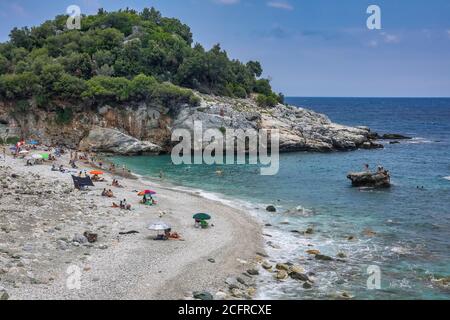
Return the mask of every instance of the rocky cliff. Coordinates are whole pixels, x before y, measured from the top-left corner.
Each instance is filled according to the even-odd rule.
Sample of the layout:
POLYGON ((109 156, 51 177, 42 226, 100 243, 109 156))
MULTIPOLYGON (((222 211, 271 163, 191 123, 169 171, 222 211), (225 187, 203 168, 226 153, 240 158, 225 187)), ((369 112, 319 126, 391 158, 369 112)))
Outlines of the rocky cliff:
POLYGON ((86 150, 124 154, 131 154, 169 152, 172 146, 171 135, 174 129, 186 129, 193 132, 194 121, 201 121, 204 129, 216 129, 223 132, 227 129, 278 129, 280 133, 280 150, 284 152, 301 151, 317 151, 322 152, 340 150, 353 150, 359 148, 376 148, 383 147, 372 139, 375 135, 366 127, 349 127, 333 123, 324 115, 305 109, 280 104, 273 108, 259 108, 252 99, 235 99, 197 94, 202 98, 199 107, 189 107, 185 105, 174 106, 169 109, 145 103, 130 105, 92 107, 57 104, 52 108, 39 108, 30 102, 28 108, 18 108, 12 103, 0 102, 0 136, 4 141, 8 137, 19 137, 27 139, 36 139, 46 144, 61 144, 86 150), (70 110, 70 117, 60 117, 64 110, 70 110))

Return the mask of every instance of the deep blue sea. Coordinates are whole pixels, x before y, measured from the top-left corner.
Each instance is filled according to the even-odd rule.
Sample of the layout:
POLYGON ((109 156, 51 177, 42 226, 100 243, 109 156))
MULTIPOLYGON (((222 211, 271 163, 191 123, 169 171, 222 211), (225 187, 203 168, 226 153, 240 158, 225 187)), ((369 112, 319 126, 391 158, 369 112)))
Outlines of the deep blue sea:
POLYGON ((386 142, 385 149, 321 154, 317 153, 294 153, 281 155, 279 175, 273 176, 261 176, 257 167, 249 165, 225 165, 221 166, 191 165, 174 166, 169 156, 147 157, 116 157, 113 161, 126 165, 135 172, 144 176, 156 177, 162 169, 168 180, 177 185, 204 190, 205 194, 226 200, 246 209, 270 226, 265 228, 267 250, 276 261, 288 261, 303 266, 306 270, 315 274, 315 286, 310 290, 305 290, 296 281, 275 282, 270 275, 262 276, 258 298, 313 299, 334 299, 344 291, 358 299, 450 299, 450 288, 438 280, 450 276, 450 99, 426 98, 288 98, 287 102, 293 105, 305 107, 328 115, 333 122, 355 126, 367 126, 380 133, 398 133, 410 136, 415 139, 391 145, 386 142), (390 190, 362 190, 352 188, 346 176, 349 171, 361 171, 365 162, 374 167, 381 165, 391 171, 393 186, 390 190), (304 252, 309 249, 318 249, 324 254, 335 257, 339 253, 344 253, 346 262, 318 262, 304 252), (374 265, 380 268, 381 290, 367 290, 367 268, 374 265), (290 231, 303 229, 314 228, 314 234, 306 236, 290 231), (275 214, 265 212, 265 206, 274 203, 279 211, 275 214), (214 173, 219 169, 224 171, 221 177, 214 173))

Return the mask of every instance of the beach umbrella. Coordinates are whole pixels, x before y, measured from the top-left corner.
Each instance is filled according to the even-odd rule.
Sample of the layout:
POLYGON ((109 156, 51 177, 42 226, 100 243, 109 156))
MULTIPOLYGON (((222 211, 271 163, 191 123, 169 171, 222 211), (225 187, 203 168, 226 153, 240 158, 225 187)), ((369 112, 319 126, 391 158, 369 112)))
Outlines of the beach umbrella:
POLYGON ((211 216, 205 213, 198 213, 193 216, 193 219, 198 220, 210 220, 211 218, 211 216))
POLYGON ((42 155, 38 154, 33 154, 32 157, 34 159, 40 160, 44 159, 42 155))
POLYGON ((142 192, 138 193, 138 196, 151 195, 155 195, 156 193, 155 191, 149 190, 143 190, 145 191, 140 191, 142 192))
POLYGON ((169 224, 168 224, 164 222, 155 222, 157 223, 153 223, 148 226, 148 229, 154 231, 164 231, 172 228, 171 227, 169 224))
POLYGON ((103 175, 104 173, 103 171, 95 170, 88 172, 93 175, 103 175))

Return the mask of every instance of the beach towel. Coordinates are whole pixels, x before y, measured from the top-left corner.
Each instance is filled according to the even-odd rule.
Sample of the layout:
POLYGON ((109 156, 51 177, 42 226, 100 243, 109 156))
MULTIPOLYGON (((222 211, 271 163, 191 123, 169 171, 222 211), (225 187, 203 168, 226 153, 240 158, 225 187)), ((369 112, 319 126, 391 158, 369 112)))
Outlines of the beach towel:
POLYGON ((76 189, 80 190, 86 187, 90 186, 94 186, 94 185, 90 177, 79 177, 72 175, 73 182, 76 189))

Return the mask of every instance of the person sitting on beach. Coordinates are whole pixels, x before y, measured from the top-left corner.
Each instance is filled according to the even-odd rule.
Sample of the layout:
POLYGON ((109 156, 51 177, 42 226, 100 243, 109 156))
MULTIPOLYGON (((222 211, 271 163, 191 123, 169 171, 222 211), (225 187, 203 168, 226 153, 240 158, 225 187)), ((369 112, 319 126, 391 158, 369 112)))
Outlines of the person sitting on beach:
POLYGON ((106 188, 104 188, 101 195, 103 197, 107 197, 107 192, 106 188))
POLYGON ((110 198, 113 198, 114 196, 114 195, 111 189, 110 188, 107 192, 106 190, 106 196, 110 198))
POLYGON ((59 170, 55 164, 53 164, 51 170, 52 171, 60 171, 60 168, 59 170))
POLYGON ((26 166, 33 166, 33 164, 31 159, 28 159, 26 163, 26 166))
POLYGON ((119 203, 121 203, 120 207, 122 208, 120 209, 129 210, 131 211, 131 205, 127 203, 127 200, 125 199, 119 203))
POLYGON ((100 178, 99 175, 95 175, 92 177, 92 181, 97 182, 104 182, 105 180, 104 178, 100 178))
POLYGON ((60 165, 59 170, 60 172, 65 173, 65 169, 64 169, 63 165, 60 165))
POLYGON ((114 179, 112 183, 112 186, 115 187, 119 188, 123 188, 123 186, 119 184, 118 180, 114 179))

